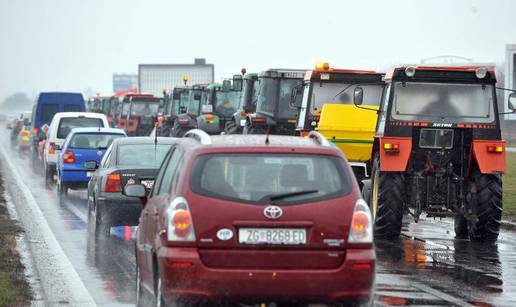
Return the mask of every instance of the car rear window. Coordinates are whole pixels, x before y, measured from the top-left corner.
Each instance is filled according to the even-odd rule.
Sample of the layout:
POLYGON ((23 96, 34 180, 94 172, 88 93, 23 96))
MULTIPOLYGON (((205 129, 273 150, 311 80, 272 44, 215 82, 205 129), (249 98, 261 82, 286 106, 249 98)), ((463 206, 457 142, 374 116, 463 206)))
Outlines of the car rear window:
POLYGON ((102 119, 98 118, 78 117, 63 117, 60 121, 57 133, 57 138, 65 139, 69 133, 73 128, 88 127, 104 127, 104 123, 103 123, 102 119))
POLYGON ((171 146, 171 144, 159 144, 155 146, 154 144, 127 144, 123 145, 118 145, 118 161, 117 165, 122 166, 147 166, 154 167, 158 168, 161 164, 164 158, 171 146))
POLYGON ((84 133, 79 133, 74 135, 70 142, 69 148, 80 149, 105 149, 109 147, 113 141, 113 140, 117 138, 124 137, 124 135, 122 134, 90 133, 92 134, 84 133))
POLYGON ((59 112, 59 105, 57 104, 43 104, 41 107, 41 121, 44 123, 50 123, 57 112, 59 112))
POLYGON ((191 181, 191 189, 196 193, 211 197, 237 201, 254 204, 268 204, 287 205, 328 199, 342 196, 348 194, 351 190, 350 180, 343 168, 341 160, 336 157, 318 155, 284 154, 214 154, 199 157, 194 166, 191 181))

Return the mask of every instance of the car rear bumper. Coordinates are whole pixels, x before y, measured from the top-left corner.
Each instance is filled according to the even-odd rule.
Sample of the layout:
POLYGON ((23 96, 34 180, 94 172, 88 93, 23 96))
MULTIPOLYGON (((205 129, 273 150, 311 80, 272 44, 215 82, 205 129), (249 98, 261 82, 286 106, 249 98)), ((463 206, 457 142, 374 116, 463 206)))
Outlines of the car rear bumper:
POLYGON ((113 195, 108 195, 101 197, 97 198, 97 203, 100 208, 102 208, 103 214, 107 214, 111 224, 114 226, 131 225, 139 225, 139 219, 143 207, 140 200, 126 197, 121 195, 117 196, 113 195))
POLYGON ((89 172, 93 172, 96 170, 70 170, 64 169, 61 174, 61 176, 60 180, 63 182, 72 182, 83 183, 85 187, 86 187, 91 177, 92 176, 87 176, 88 171, 89 172))
POLYGON ((202 262, 196 248, 177 248, 161 247, 158 251, 158 260, 165 298, 168 302, 173 297, 182 301, 194 301, 198 299, 211 301, 222 300, 255 303, 273 301, 291 301, 308 303, 355 302, 369 302, 372 296, 375 274, 375 266, 376 258, 374 249, 346 249, 346 258, 342 265, 336 269, 312 270, 297 269, 293 270, 255 269, 215 269, 206 267, 202 262))

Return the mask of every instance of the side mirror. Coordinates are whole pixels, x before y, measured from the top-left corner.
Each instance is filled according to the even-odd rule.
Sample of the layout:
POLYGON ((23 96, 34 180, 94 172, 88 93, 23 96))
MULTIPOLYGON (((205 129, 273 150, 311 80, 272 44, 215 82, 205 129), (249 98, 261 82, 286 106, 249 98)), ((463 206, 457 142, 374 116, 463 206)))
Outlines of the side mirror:
POLYGON ((229 92, 231 89, 231 81, 229 80, 224 80, 222 86, 222 91, 225 92, 229 92))
POLYGON ((514 92, 510 94, 508 100, 508 108, 512 111, 516 112, 516 92, 515 94, 514 92))
POLYGON ((243 87, 243 79, 242 75, 234 75, 233 78, 233 90, 236 91, 242 91, 243 87))
POLYGON ((141 184, 134 184, 130 185, 125 185, 122 193, 126 196, 140 198, 141 201, 144 206, 147 201, 147 192, 145 186, 141 184))
POLYGON ((354 90, 354 99, 353 101, 355 105, 361 105, 363 101, 363 88, 359 87, 356 87, 354 90))

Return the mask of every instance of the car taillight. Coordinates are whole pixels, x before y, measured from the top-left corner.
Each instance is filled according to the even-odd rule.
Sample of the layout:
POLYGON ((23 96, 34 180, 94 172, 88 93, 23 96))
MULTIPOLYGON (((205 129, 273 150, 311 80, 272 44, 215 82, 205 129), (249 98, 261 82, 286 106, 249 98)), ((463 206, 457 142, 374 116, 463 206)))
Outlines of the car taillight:
POLYGON ((122 191, 121 182, 121 175, 117 173, 112 173, 107 176, 107 178, 105 188, 105 192, 107 192, 118 193, 122 191))
POLYGON ((38 135, 38 128, 33 128, 33 135, 36 136, 38 135))
POLYGON ((55 154, 55 144, 54 142, 50 142, 49 145, 49 154, 55 154))
POLYGON ((358 199, 355 206, 352 218, 348 240, 349 243, 372 243, 373 239, 373 229, 371 213, 367 204, 363 199, 358 199))
POLYGON ((385 142, 383 146, 384 150, 388 153, 398 153, 399 151, 399 143, 389 143, 385 142))
POLYGON ((191 215, 188 204, 185 198, 181 197, 176 197, 170 204, 166 211, 167 235, 167 240, 174 242, 191 242, 195 241, 195 236, 193 224, 191 215))
POLYGON ((72 151, 68 151, 68 150, 63 153, 63 159, 64 163, 75 163, 76 161, 74 153, 72 151))
POLYGON ((501 145, 488 145, 487 147, 487 151, 491 153, 502 153, 504 151, 504 147, 501 145))

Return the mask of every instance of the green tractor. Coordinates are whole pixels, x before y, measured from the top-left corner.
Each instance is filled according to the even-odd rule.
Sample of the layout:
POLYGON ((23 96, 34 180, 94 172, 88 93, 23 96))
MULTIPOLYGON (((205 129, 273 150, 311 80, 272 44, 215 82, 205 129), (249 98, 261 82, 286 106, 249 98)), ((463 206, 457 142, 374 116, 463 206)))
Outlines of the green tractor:
POLYGON ((240 91, 235 90, 230 80, 224 80, 223 84, 214 83, 209 85, 203 89, 201 97, 200 110, 197 117, 197 128, 205 131, 210 134, 220 134, 224 129, 226 122, 231 120, 236 110, 236 107, 240 99, 240 91))
POLYGON ((201 113, 201 98, 203 90, 207 86, 201 85, 194 85, 189 87, 185 87, 184 90, 179 93, 178 113, 177 117, 174 121, 170 132, 170 136, 175 137, 181 137, 189 130, 197 128, 197 118, 201 113))
MULTIPOLYGON (((284 135, 295 135, 298 112, 296 105, 300 105, 302 102, 291 103, 291 95, 293 88, 298 87, 302 84, 306 70, 280 69, 271 69, 258 74, 258 91, 255 112, 247 115, 245 125, 243 129, 243 134, 264 134, 266 133, 284 135)), ((296 98, 301 100, 303 95, 301 94, 296 98)))
POLYGON ((227 134, 242 134, 244 128, 246 124, 248 115, 256 112, 256 103, 258 99, 258 73, 248 73, 243 75, 243 79, 241 75, 235 75, 233 78, 233 85, 236 90, 240 90, 240 98, 236 107, 236 111, 230 120, 226 121, 224 132, 227 134))

